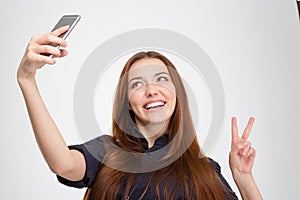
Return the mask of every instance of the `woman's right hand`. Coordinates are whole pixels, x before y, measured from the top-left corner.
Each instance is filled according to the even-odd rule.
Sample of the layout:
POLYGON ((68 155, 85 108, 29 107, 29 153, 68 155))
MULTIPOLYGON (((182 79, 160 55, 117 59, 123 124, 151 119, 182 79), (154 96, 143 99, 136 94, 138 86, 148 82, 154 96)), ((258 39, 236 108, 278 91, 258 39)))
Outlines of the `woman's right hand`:
POLYGON ((76 150, 70 150, 67 145, 62 135, 48 111, 46 106, 41 96, 34 78, 37 69, 41 68, 46 64, 55 64, 55 58, 63 57, 67 55, 67 51, 66 50, 51 46, 51 44, 56 44, 62 47, 67 47, 66 41, 58 36, 67 31, 69 27, 66 26, 58 29, 50 33, 34 36, 29 43, 27 47, 24 55, 20 63, 17 74, 18 82, 24 98, 31 123, 34 134, 39 147, 44 158, 52 172, 65 178, 74 181, 81 180, 84 176, 86 167, 85 164, 85 159, 82 153, 76 150), (54 56, 45 56, 45 54, 49 54, 54 56))
POLYGON ((17 76, 18 80, 24 80, 33 79, 36 73, 36 70, 42 67, 46 64, 54 65, 56 62, 54 58, 58 58, 66 56, 68 52, 64 49, 60 49, 54 46, 51 46, 51 44, 56 44, 64 48, 68 45, 65 40, 58 36, 62 34, 68 30, 70 26, 64 26, 52 32, 47 33, 35 36, 32 37, 27 47, 24 55, 21 61, 18 69, 17 76), (54 56, 47 56, 41 54, 49 54, 54 56))

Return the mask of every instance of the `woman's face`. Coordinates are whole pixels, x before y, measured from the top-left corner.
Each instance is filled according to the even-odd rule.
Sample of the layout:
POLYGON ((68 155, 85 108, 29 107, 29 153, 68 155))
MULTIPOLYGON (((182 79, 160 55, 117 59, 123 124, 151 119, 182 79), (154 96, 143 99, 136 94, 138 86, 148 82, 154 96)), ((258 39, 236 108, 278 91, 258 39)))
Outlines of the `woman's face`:
POLYGON ((152 58, 137 60, 131 67, 128 73, 128 91, 129 107, 135 114, 135 119, 136 123, 140 126, 160 124, 168 125, 169 120, 173 113, 176 105, 176 93, 175 87, 172 81, 168 70, 166 66, 160 59, 152 58))

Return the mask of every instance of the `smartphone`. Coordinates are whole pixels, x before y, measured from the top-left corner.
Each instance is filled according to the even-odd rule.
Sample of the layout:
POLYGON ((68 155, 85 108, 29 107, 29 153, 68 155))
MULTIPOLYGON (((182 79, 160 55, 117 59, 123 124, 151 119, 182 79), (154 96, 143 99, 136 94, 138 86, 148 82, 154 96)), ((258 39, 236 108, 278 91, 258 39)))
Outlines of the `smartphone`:
MULTIPOLYGON (((54 31, 59 28, 64 26, 68 25, 71 27, 66 32, 58 36, 64 39, 68 38, 67 37, 76 25, 80 19, 82 17, 79 15, 65 15, 61 17, 61 18, 54 27, 51 31, 51 32, 54 31)), ((49 45, 59 48, 60 46, 56 44, 52 44, 52 43, 49 45)), ((47 56, 52 56, 51 54, 43 53, 41 54, 47 56)))
POLYGON ((70 27, 68 31, 64 33, 59 36, 60 37, 64 39, 68 38, 67 37, 76 25, 80 19, 81 18, 80 15, 64 15, 58 22, 51 31, 51 32, 59 28, 64 26, 69 25, 70 27))
POLYGON ((299 17, 300 19, 300 1, 298 0, 297 0, 297 4, 299 17))

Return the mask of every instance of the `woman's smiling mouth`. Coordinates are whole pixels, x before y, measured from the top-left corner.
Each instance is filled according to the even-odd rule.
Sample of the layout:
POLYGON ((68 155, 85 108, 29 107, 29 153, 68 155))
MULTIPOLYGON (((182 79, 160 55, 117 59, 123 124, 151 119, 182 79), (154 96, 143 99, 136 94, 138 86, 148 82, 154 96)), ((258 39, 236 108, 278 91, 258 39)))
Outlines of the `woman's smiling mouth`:
POLYGON ((166 103, 166 102, 160 100, 158 101, 153 101, 149 103, 146 103, 143 107, 148 110, 151 110, 157 108, 163 107, 166 103))

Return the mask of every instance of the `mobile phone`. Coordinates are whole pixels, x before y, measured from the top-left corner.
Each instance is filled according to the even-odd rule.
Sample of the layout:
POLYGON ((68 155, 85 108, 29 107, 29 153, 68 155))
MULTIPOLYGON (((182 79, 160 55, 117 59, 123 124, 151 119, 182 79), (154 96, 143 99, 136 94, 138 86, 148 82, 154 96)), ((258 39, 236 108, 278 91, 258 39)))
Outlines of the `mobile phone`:
POLYGON ((297 4, 299 17, 300 19, 300 1, 298 0, 297 0, 297 4))
MULTIPOLYGON (((59 28, 64 26, 69 25, 69 30, 64 33, 58 36, 64 39, 68 38, 67 37, 76 25, 81 18, 81 16, 79 15, 65 15, 60 18, 60 19, 51 31, 52 32, 59 28)), ((58 48, 60 47, 59 45, 51 43, 50 45, 58 48)), ((41 54, 47 56, 52 56, 51 54, 43 53, 41 54)))
POLYGON ((70 27, 67 31, 59 36, 60 37, 64 39, 68 38, 67 37, 76 25, 80 19, 81 18, 80 15, 65 15, 61 17, 61 18, 54 27, 51 31, 51 32, 59 28, 64 26, 69 25, 70 27))

